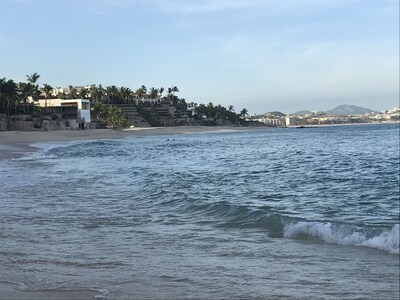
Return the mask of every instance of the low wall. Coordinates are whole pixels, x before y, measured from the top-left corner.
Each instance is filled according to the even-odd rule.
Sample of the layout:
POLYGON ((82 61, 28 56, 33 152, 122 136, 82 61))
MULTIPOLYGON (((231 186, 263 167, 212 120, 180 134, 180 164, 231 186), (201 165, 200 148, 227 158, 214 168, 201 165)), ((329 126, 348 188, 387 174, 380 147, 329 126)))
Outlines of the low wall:
POLYGON ((8 129, 6 130, 13 131, 29 131, 38 130, 34 128, 34 122, 32 121, 9 121, 8 124, 8 129))
POLYGON ((8 129, 8 121, 6 117, 4 117, 0 116, 0 131, 7 131, 8 129))

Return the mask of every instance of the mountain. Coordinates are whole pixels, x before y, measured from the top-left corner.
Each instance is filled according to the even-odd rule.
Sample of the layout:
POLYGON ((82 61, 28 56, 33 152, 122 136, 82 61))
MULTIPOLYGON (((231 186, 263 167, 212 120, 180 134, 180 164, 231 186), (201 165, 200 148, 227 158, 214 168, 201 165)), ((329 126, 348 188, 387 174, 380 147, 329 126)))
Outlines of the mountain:
POLYGON ((297 112, 293 113, 296 115, 304 115, 309 114, 312 112, 309 110, 302 110, 297 112))
POLYGON ((267 112, 263 114, 266 115, 271 115, 277 117, 282 117, 287 115, 283 113, 278 111, 274 111, 272 112, 267 112))
POLYGON ((346 105, 340 105, 330 110, 326 111, 327 114, 346 115, 353 115, 369 113, 373 112, 373 110, 366 108, 361 107, 352 105, 348 105, 344 104, 346 105))

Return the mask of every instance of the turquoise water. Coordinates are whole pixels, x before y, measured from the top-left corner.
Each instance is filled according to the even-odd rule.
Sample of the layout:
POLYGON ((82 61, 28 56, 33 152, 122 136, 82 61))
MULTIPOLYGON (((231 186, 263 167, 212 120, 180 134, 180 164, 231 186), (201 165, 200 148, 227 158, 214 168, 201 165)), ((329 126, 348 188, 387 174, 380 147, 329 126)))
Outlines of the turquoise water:
POLYGON ((0 203, 0 280, 17 284, 19 288, 30 290, 57 289, 91 289, 99 291, 101 297, 108 299, 142 298, 185 299, 245 298, 249 299, 399 299, 399 125, 392 124, 295 129, 262 129, 236 132, 165 136, 130 137, 122 140, 107 140, 60 144, 41 144, 44 150, 30 157, 11 161, 0 161, 0 177, 2 188, 0 203))

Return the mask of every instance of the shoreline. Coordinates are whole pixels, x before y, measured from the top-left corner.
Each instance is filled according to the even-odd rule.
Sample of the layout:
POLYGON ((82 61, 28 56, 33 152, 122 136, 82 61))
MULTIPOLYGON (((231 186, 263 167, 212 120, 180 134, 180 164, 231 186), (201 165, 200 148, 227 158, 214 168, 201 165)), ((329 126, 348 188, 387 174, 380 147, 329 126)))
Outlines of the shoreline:
POLYGON ((75 141, 95 140, 108 139, 120 139, 132 136, 174 135, 199 133, 224 132, 234 132, 242 130, 250 130, 257 127, 216 127, 194 126, 184 126, 180 127, 145 127, 129 128, 120 130, 106 129, 98 129, 78 130, 74 131, 68 130, 40 131, 8 131, 0 132, 0 160, 16 159, 34 153, 41 149, 32 145, 38 143, 62 142, 75 141))
MULTIPOLYGON (((41 149, 33 145, 36 143, 65 142, 74 141, 112 139, 120 139, 133 136, 177 135, 182 134, 234 132, 252 130, 266 130, 277 129, 274 127, 244 127, 222 126, 179 126, 175 127, 142 127, 128 128, 119 130, 109 129, 66 130, 38 131, 0 131, 0 160, 16 159, 36 152, 41 149)), ((320 127, 366 125, 383 124, 400 124, 399 122, 386 122, 384 123, 361 123, 339 124, 323 124, 305 126, 307 128, 320 127)), ((286 126, 286 128, 298 128, 299 125, 286 126)))

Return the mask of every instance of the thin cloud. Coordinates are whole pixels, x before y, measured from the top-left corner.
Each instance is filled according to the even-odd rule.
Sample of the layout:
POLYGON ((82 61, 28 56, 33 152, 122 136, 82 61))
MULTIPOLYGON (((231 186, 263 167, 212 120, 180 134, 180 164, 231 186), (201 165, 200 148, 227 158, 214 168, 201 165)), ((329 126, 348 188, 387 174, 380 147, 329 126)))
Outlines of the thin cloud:
POLYGON ((327 8, 350 5, 362 1, 360 0, 274 0, 188 0, 95 0, 89 0, 89 11, 94 14, 107 14, 116 9, 125 8, 129 9, 145 8, 172 14, 206 14, 222 12, 263 9, 271 13, 287 13, 291 11, 295 12, 300 9, 316 9, 327 8))
POLYGON ((337 6, 350 5, 361 0, 301 0, 303 1, 295 0, 250 0, 246 1, 240 0, 175 0, 167 1, 151 0, 146 3, 150 3, 155 7, 169 13, 198 14, 203 14, 230 11, 250 10, 255 9, 267 9, 272 13, 287 13, 287 11, 291 11, 299 9, 328 8, 337 6))

